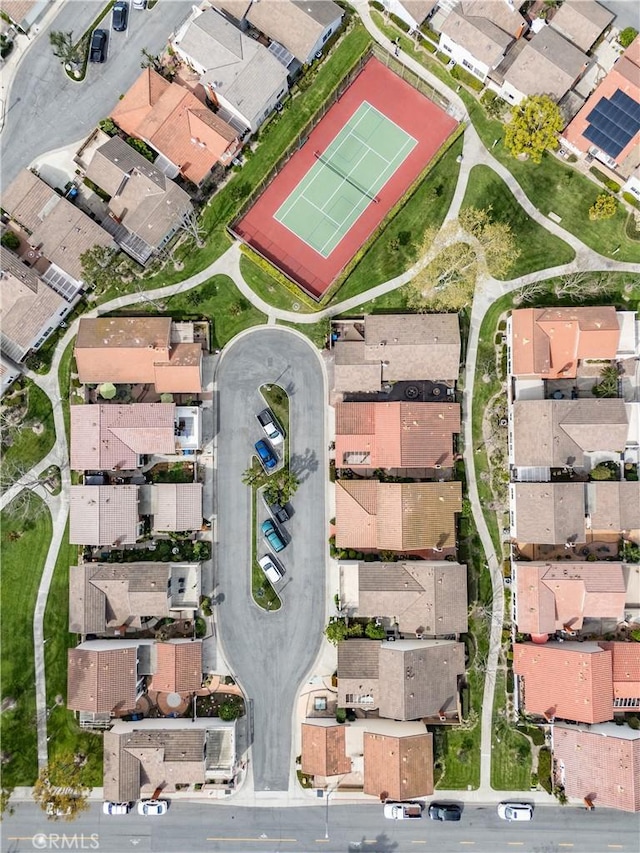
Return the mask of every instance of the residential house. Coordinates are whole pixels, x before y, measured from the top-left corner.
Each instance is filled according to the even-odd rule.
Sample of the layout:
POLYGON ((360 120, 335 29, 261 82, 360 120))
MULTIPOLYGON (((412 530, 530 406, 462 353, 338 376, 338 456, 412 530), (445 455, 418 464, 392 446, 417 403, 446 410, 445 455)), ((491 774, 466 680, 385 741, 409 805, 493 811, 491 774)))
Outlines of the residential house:
POLYGON ((587 526, 593 533, 594 537, 598 534, 621 534, 626 540, 640 541, 640 483, 636 481, 599 481, 588 483, 586 489, 586 504, 587 526))
POLYGON ((586 542, 585 507, 585 487, 582 482, 529 482, 515 483, 510 485, 511 527, 511 537, 520 544, 526 543, 537 544, 565 544, 567 548, 586 542))
POLYGON ((564 0, 560 7, 556 9, 550 21, 550 26, 583 51, 589 51, 602 34, 611 25, 616 15, 594 0, 564 0))
POLYGON ((623 563, 599 562, 515 562, 511 564, 514 578, 515 599, 514 610, 518 632, 536 637, 561 632, 569 636, 581 631, 586 620, 608 620, 616 624, 622 622, 625 616, 626 586, 623 563))
POLYGON ((414 634, 419 637, 432 637, 466 633, 468 629, 467 610, 467 566, 449 562, 410 561, 391 563, 340 563, 340 607, 352 617, 380 618, 389 623, 401 634, 414 634))
POLYGON ((82 254, 96 246, 115 249, 115 243, 111 235, 77 207, 64 198, 28 169, 23 169, 8 187, 2 189, 1 208, 24 229, 24 236, 30 247, 22 259, 29 265, 37 267, 44 281, 69 302, 73 301, 83 287, 84 283, 81 259, 82 254))
POLYGON ((228 166, 240 148, 237 131, 215 114, 189 90, 176 83, 170 83, 151 68, 146 68, 111 113, 111 118, 126 134, 143 140, 160 154, 163 160, 155 162, 170 178, 179 175, 199 186, 217 164, 228 166))
POLYGON ((4 247, 0 247, 0 344, 2 352, 16 364, 24 361, 29 353, 39 348, 53 331, 60 325, 71 310, 73 306, 43 280, 33 268, 28 266, 15 254, 4 247))
MULTIPOLYGON (((252 0, 244 16, 247 23, 286 49, 302 65, 310 63, 330 38, 340 27, 343 13, 342 8, 330 0, 315 0, 311 3, 304 0, 252 0)), ((223 0, 221 6, 230 8, 223 0)))
POLYGON ((626 446, 629 431, 628 415, 624 399, 584 399, 571 400, 522 400, 513 402, 510 429, 510 461, 517 479, 551 480, 551 469, 569 469, 588 472, 606 457, 618 463, 626 446))
POLYGON ((465 671, 464 644, 449 640, 400 639, 395 641, 349 640, 338 644, 338 702, 341 707, 378 710, 381 717, 398 720, 415 720, 425 718, 435 718, 441 721, 459 720, 459 682, 465 671))
POLYGON ((361 321, 350 325, 346 334, 338 331, 338 338, 334 345, 335 369, 335 391, 340 392, 378 392, 389 383, 422 379, 454 384, 458 378, 460 363, 460 334, 457 314, 398 314, 394 315, 368 315, 361 321))
POLYGON ((438 4, 438 0, 383 0, 383 5, 390 13, 395 15, 405 22, 408 26, 414 30, 419 29, 420 25, 425 21, 434 10, 438 4))
POLYGON ((385 550, 408 552, 431 549, 437 552, 456 547, 456 514, 462 510, 461 483, 456 481, 428 483, 390 483, 373 480, 338 480, 336 484, 336 547, 361 550, 385 550))
POLYGON ((140 403, 126 405, 114 404, 74 405, 70 409, 71 421, 70 462, 71 470, 126 470, 140 467, 143 455, 164 454, 171 455, 176 453, 175 424, 175 405, 171 403, 140 403))
POLYGON ((182 719, 145 719, 138 722, 116 722, 104 736, 104 798, 109 801, 124 802, 153 797, 155 791, 160 790, 165 794, 181 790, 214 790, 215 786, 232 784, 238 769, 236 735, 236 721, 226 722, 216 717, 198 717, 194 720, 182 719))
POLYGON ((70 490, 70 526, 69 541, 74 544, 98 546, 120 546, 135 543, 142 532, 140 520, 139 495, 140 486, 135 485, 71 485, 70 490))
POLYGON ((519 3, 494 2, 496 0, 461 0, 452 9, 440 25, 440 50, 450 55, 453 60, 484 83, 491 71, 499 65, 512 44, 523 35, 527 28, 527 23, 518 10, 519 3))
POLYGON ((343 787, 347 790, 362 789, 365 794, 384 799, 406 800, 433 794, 433 746, 431 733, 425 731, 424 724, 418 722, 396 721, 370 717, 357 719, 345 725, 336 725, 333 719, 308 719, 302 724, 301 771, 313 777, 314 787, 343 787))
POLYGON ((568 798, 587 799, 597 807, 611 808, 631 812, 640 812, 640 731, 610 723, 595 725, 571 725, 556 723, 551 729, 554 761, 554 783, 563 788, 568 798))
POLYGON ((149 686, 149 690, 168 694, 175 693, 190 693, 199 690, 202 685, 203 668, 202 657, 202 642, 191 639, 183 639, 170 642, 158 643, 154 646, 155 656, 155 667, 149 686))
POLYGON ((550 26, 545 26, 529 40, 519 43, 516 49, 512 50, 498 70, 497 80, 502 83, 497 93, 510 103, 517 105, 528 96, 546 94, 555 102, 561 101, 582 75, 589 65, 589 59, 586 54, 550 26))
POLYGON ((20 368, 8 358, 0 351, 0 397, 4 394, 16 379, 20 376, 21 372, 20 368))
POLYGON ((69 631, 83 636, 87 634, 116 636, 148 627, 150 620, 167 618, 192 620, 199 605, 201 582, 199 563, 136 562, 119 564, 87 562, 70 568, 69 583, 69 631))
POLYGON ((201 343, 195 342, 192 328, 190 336, 184 329, 180 335, 170 317, 98 317, 100 318, 81 318, 74 350, 80 381, 84 383, 134 383, 153 384, 157 393, 200 393, 202 389, 202 367, 203 351, 201 343))
POLYGON ((620 338, 622 313, 609 306, 560 308, 531 308, 512 311, 509 328, 510 372, 517 377, 534 379, 576 378, 579 362, 590 359, 603 360, 615 360, 620 338))
POLYGON ((587 100, 584 105, 563 132, 562 141, 573 153, 581 157, 590 155, 630 180, 631 184, 627 189, 640 199, 640 181, 632 178, 638 166, 638 151, 640 147, 640 36, 638 36, 614 65, 587 100))
POLYGON ((440 470, 452 470, 454 460, 454 436, 460 432, 460 405, 452 402, 434 403, 411 402, 341 403, 335 405, 335 459, 337 468, 366 469, 431 469, 429 476, 441 476, 440 470))
POLYGON ((513 669, 519 680, 519 690, 523 708, 526 713, 550 720, 557 718, 586 723, 599 723, 613 719, 614 713, 640 707, 640 646, 634 643, 614 642, 549 642, 542 645, 531 643, 514 643, 513 669))
POLYGON ((179 532, 200 530, 203 523, 203 509, 202 505, 203 487, 201 483, 157 483, 144 488, 151 490, 151 500, 152 530, 160 532, 179 532))
POLYGON ((5 17, 18 29, 27 34, 31 29, 46 13, 50 9, 49 4, 50 0, 3 0, 0 3, 0 9, 5 17))
POLYGON ((121 226, 116 233, 116 239, 123 250, 141 264, 146 264, 150 258, 160 251, 194 213, 189 195, 155 166, 118 136, 114 136, 96 150, 84 176, 109 196, 107 204, 111 217, 121 226))
POLYGON ((244 129, 254 132, 272 112, 288 91, 288 70, 272 51, 256 40, 250 37, 215 10, 194 8, 192 15, 172 39, 171 43, 177 55, 200 75, 200 80, 208 99, 229 122, 233 119, 244 129))

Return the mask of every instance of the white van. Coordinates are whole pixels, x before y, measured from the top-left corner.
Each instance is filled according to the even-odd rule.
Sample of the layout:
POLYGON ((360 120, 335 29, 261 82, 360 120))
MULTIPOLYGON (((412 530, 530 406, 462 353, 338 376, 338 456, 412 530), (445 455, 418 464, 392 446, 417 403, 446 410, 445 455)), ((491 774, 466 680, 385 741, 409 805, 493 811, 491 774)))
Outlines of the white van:
POLYGON ((127 814, 130 810, 131 804, 127 802, 123 803, 107 802, 103 802, 103 813, 113 815, 120 815, 127 814))

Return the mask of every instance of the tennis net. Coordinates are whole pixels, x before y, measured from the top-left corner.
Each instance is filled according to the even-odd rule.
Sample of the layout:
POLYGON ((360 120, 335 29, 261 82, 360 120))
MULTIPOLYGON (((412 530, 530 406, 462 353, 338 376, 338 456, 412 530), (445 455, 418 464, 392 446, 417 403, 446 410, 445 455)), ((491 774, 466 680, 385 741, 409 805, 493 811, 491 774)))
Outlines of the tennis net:
POLYGON ((375 195, 373 195, 367 190, 356 182, 347 174, 338 169, 333 162, 317 151, 314 152, 314 157, 326 166, 361 193, 375 203, 379 203, 380 199, 375 195))

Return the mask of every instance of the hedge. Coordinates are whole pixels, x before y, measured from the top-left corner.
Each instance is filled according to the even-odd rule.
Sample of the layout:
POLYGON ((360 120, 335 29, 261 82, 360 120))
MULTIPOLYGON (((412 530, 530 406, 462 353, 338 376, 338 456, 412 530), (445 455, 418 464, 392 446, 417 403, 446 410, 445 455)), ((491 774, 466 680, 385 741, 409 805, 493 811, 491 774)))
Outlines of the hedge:
POLYGON ((640 201, 632 194, 628 192, 622 192, 622 196, 625 201, 640 210, 640 201))
POLYGON ((484 84, 476 77, 467 71, 459 65, 455 65, 450 72, 452 76, 478 93, 484 89, 484 84))
POLYGON ((547 793, 552 793, 553 785, 551 776, 552 762, 550 749, 545 748, 541 748, 538 757, 538 771, 539 783, 547 793))
POLYGON ((317 309, 318 303, 310 297, 266 259, 246 244, 241 243, 240 247, 240 251, 246 255, 248 259, 281 285, 298 301, 303 303, 308 307, 317 309))
POLYGON ((596 179, 606 186, 610 190, 615 193, 619 192, 621 188, 620 184, 619 184, 611 179, 604 173, 594 166, 591 166, 589 170, 591 174, 593 174, 596 179))

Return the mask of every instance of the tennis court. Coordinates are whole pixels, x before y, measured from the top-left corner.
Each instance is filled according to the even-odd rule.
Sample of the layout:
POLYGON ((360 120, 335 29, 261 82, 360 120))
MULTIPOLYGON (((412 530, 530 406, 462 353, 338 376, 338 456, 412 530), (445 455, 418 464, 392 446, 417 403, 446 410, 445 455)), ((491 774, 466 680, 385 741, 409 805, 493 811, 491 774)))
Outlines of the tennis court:
POLYGON ((276 212, 273 218, 324 257, 328 257, 370 203, 379 203, 378 193, 418 143, 414 138, 365 100, 324 152, 314 151, 315 163, 276 212))

